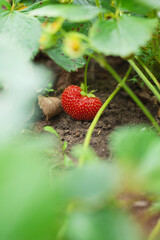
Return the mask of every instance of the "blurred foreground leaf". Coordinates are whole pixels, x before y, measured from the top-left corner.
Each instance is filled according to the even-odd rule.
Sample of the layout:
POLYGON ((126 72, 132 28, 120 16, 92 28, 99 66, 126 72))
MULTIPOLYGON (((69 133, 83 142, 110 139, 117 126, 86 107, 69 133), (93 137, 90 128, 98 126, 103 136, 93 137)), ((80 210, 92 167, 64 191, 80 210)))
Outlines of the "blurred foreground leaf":
POLYGON ((27 140, 22 139, 18 140, 15 140, 9 144, 0 148, 0 196, 1 194, 0 203, 0 239, 11 240, 49 240, 54 238, 54 232, 58 224, 57 215, 61 210, 58 206, 59 206, 55 199, 49 178, 47 162, 45 162, 45 156, 44 152, 47 147, 50 140, 48 139, 37 140, 28 138, 27 140))
POLYGON ((100 162, 102 163, 92 164, 90 164, 80 168, 72 170, 72 171, 66 173, 61 176, 57 182, 56 190, 55 190, 57 193, 57 197, 59 194, 59 199, 60 199, 67 202, 76 202, 82 204, 95 204, 102 203, 107 200, 111 198, 111 196, 113 196, 116 191, 119 184, 118 183, 118 173, 117 169, 113 166, 108 165, 110 164, 100 162))
POLYGON ((66 229, 67 228, 65 237, 62 239, 71 240, 85 240, 83 239, 90 240, 98 240, 96 239, 102 240, 106 239, 111 240, 117 240, 121 239, 126 240, 130 239, 131 240, 138 240, 142 239, 139 228, 137 227, 132 219, 118 209, 113 209, 108 207, 106 210, 102 211, 93 212, 87 211, 85 213, 81 212, 76 212, 72 214, 71 215, 66 225, 66 229))
POLYGON ((137 188, 142 187, 144 191, 151 193, 156 193, 154 194, 159 195, 160 178, 160 137, 154 132, 141 126, 137 127, 123 127, 111 134, 110 146, 113 152, 113 156, 116 160, 123 171, 123 176, 126 181, 127 182, 134 181, 137 188))
POLYGON ((10 40, 15 42, 16 44, 21 46, 25 50, 28 55, 29 58, 33 57, 37 54, 39 47, 39 39, 41 34, 41 30, 40 23, 37 19, 26 15, 17 11, 15 11, 9 12, 9 11, 4 15, 0 15, 0 34, 5 34, 10 40))
POLYGON ((117 160, 126 166, 126 167, 131 168, 138 167, 141 162, 150 149, 151 149, 154 142, 158 137, 156 133, 152 131, 148 130, 143 126, 139 126, 131 127, 133 126, 123 127, 119 128, 111 134, 110 145, 112 151, 117 160))
POLYGON ((5 35, 0 35, 0 53, 1 51, 0 60, 0 76, 1 82, 3 89, 0 93, 0 113, 2 117, 0 119, 0 132, 1 136, 0 140, 1 144, 6 139, 18 130, 22 129, 25 123, 29 118, 32 112, 33 106, 34 101, 35 103, 36 90, 43 87, 47 81, 51 78, 50 72, 43 67, 40 68, 32 63, 28 59, 28 55, 21 47, 16 45, 9 39, 5 35))
POLYGON ((1 0, 0 3, 0 13, 2 13, 7 10, 10 10, 11 8, 11 6, 8 1, 4 0, 1 0))

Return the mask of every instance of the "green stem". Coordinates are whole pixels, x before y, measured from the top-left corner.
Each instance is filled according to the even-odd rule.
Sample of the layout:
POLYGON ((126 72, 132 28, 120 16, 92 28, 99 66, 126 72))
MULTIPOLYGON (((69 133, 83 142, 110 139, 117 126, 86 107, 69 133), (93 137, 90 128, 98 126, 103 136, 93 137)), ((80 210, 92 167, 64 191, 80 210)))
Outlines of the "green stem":
POLYGON ((12 2, 11 12, 14 10, 15 4, 14 0, 12 2))
POLYGON ((160 84, 156 78, 149 69, 143 62, 139 57, 135 56, 135 58, 144 69, 148 74, 151 78, 159 90, 160 90, 160 84))
MULTIPOLYGON (((89 128, 84 142, 84 146, 85 148, 89 146, 89 143, 94 129, 100 117, 105 109, 114 97, 119 91, 122 87, 122 84, 118 84, 116 88, 107 99, 100 109, 99 110, 92 122, 89 128)), ((132 67, 129 67, 129 68, 122 81, 123 84, 126 80, 127 80, 130 73, 131 73, 132 67)))
POLYGON ((157 62, 159 65, 160 63, 159 59, 155 56, 154 58, 157 62))
MULTIPOLYGON (((94 118, 88 130, 85 138, 83 148, 84 146, 84 151, 89 146, 90 140, 94 129, 99 119, 103 112, 114 97, 119 91, 122 87, 122 84, 118 84, 116 88, 107 99, 100 109, 99 110, 95 117, 94 118)), ((131 72, 132 68, 131 66, 130 66, 124 77, 122 81, 122 83, 126 83, 125 82, 128 78, 131 72)), ((82 156, 79 160, 79 166, 82 166, 84 164, 85 160, 83 156, 82 154, 82 156)))
POLYGON ((160 221, 158 221, 156 225, 152 231, 148 239, 149 240, 159 240, 160 238, 160 221))
POLYGON ((143 112, 148 118, 151 122, 152 124, 158 132, 159 134, 160 132, 160 128, 158 124, 154 118, 144 105, 140 100, 128 86, 124 83, 121 82, 123 81, 122 80, 115 70, 109 65, 105 58, 101 55, 97 56, 99 57, 95 56, 91 56, 96 59, 95 60, 99 62, 99 64, 103 67, 114 77, 117 82, 121 83, 123 84, 122 85, 122 86, 125 90, 136 103, 141 109, 143 112))
POLYGON ((153 93, 155 95, 159 101, 160 103, 160 95, 156 89, 155 88, 150 82, 139 68, 135 63, 134 61, 130 59, 129 61, 128 59, 128 61, 133 68, 141 78, 148 87, 153 93))
MULTIPOLYGON (((95 0, 96 5, 97 7, 101 7, 100 2, 99 0, 95 0)), ((100 14, 98 15, 100 20, 104 20, 103 19, 102 13, 98 13, 100 14)))
POLYGON ((84 92, 87 93, 87 76, 88 66, 91 58, 91 54, 88 58, 85 68, 84 77, 84 92))

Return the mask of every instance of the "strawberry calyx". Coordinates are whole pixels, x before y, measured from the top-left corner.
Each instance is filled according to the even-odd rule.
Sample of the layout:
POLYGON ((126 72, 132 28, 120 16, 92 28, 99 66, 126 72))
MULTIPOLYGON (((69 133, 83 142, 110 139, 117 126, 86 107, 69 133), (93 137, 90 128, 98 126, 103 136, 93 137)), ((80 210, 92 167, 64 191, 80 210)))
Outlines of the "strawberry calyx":
POLYGON ((79 93, 83 96, 86 96, 90 98, 91 97, 96 97, 93 93, 97 91, 98 90, 91 90, 89 93, 87 92, 88 86, 86 88, 84 83, 81 83, 81 87, 79 87, 83 90, 79 93))
POLYGON ((90 98, 91 97, 96 97, 93 93, 94 90, 93 90, 89 93, 85 93, 87 92, 82 91, 79 93, 83 96, 86 96, 90 98))

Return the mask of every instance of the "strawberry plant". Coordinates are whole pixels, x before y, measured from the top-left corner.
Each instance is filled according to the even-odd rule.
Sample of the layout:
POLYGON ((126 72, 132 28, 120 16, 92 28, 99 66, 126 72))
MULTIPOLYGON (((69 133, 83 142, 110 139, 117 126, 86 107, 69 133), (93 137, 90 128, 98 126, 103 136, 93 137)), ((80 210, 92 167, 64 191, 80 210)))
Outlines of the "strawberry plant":
MULTIPOLYGON (((159 23, 158 18, 159 3, 156 1, 153 7, 150 1, 145 2, 141 1, 136 7, 136 1, 133 0, 128 3, 124 0, 107 1, 107 2, 97 0, 95 3, 85 2, 64 3, 50 2, 39 2, 29 6, 22 10, 21 13, 32 17, 40 19, 44 23, 42 29, 43 29, 40 41, 40 45, 41 49, 60 65, 69 71, 82 67, 85 63, 86 56, 93 58, 113 76, 118 81, 118 89, 123 88, 138 105, 159 132, 159 127, 155 120, 140 100, 126 84, 127 78, 123 81, 108 63, 104 56, 112 55, 115 56, 119 56, 126 59, 142 80, 153 93, 159 102, 160 96, 158 91, 159 85, 158 81, 146 64, 143 61, 143 48, 152 42, 157 44, 151 44, 158 48, 158 35, 157 31, 159 23), (82 24, 87 24, 88 27, 84 29, 82 24), (72 27, 68 28, 70 22, 72 27), (78 23, 80 26, 74 25, 78 23)), ((117 87, 116 89, 107 101, 107 105, 118 92, 117 87)), ((85 74, 85 89, 87 89, 87 82, 86 80, 87 68, 85 74)), ((130 76, 127 71, 126 75, 130 76)), ((132 70, 129 67, 129 72, 132 70)))
MULTIPOLYGON (((127 1, 123 0, 108 1, 106 2, 98 0, 94 2, 77 2, 73 3, 69 2, 44 1, 31 4, 18 2, 13 2, 12 6, 7 3, 1 14, 0 32, 9 35, 15 41, 21 44, 25 49, 30 51, 30 57, 34 56, 38 50, 39 42, 41 49, 59 64, 69 71, 75 70, 85 64, 85 56, 89 56, 95 59, 98 63, 112 74, 114 78, 118 81, 131 97, 139 106, 159 132, 159 128, 156 122, 149 112, 126 84, 117 74, 106 61, 103 55, 107 55, 119 56, 123 58, 127 58, 129 63, 136 72, 156 97, 160 101, 160 96, 158 91, 159 85, 158 81, 140 57, 138 57, 140 50, 150 41, 154 46, 153 53, 158 49, 158 34, 155 29, 158 29, 158 12, 159 6, 157 1, 153 7, 149 0, 145 3, 140 1, 137 8, 132 7, 136 5, 136 0, 130 1, 127 6, 127 1), (66 23, 79 24, 79 27, 66 28, 66 23), (84 23, 88 23, 88 27, 87 31, 82 28, 84 23), (149 80, 141 69, 141 68, 150 76, 149 80), (40 21, 43 22, 42 32, 40 28, 40 21), (27 40, 30 33, 30 41, 27 40), (22 26, 26 29, 23 31, 22 26), (155 35, 152 39, 153 34, 155 35), (153 85, 155 84, 157 88, 153 85)), ((88 84, 85 81, 85 90, 88 84)))

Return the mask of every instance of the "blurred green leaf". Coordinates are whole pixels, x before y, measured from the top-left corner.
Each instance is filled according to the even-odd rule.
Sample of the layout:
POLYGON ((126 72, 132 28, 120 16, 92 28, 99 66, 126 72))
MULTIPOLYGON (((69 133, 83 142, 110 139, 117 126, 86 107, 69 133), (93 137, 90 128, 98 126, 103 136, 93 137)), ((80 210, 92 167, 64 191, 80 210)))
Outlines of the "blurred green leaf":
POLYGON ((139 184, 140 188, 142 185, 144 192, 154 193, 159 195, 160 175, 160 139, 158 135, 154 132, 148 129, 145 129, 141 126, 138 127, 122 128, 112 133, 110 141, 110 146, 113 152, 113 156, 116 160, 121 168, 123 168, 124 178, 126 173, 126 177, 130 176, 131 181, 134 180, 134 182, 139 184))
POLYGON ((78 161, 82 156, 84 160, 84 161, 89 163, 90 162, 98 162, 99 159, 95 152, 94 152, 92 148, 89 147, 84 149, 83 145, 76 145, 72 147, 72 149, 71 153, 75 159, 76 158, 78 161))
POLYGON ((148 150, 147 154, 144 157, 142 162, 141 163, 137 172, 138 178, 144 180, 145 185, 144 186, 145 191, 159 195, 160 177, 160 139, 157 139, 157 141, 154 141, 148 150))
POLYGON ((57 0, 46 0, 42 1, 39 1, 34 3, 32 2, 34 4, 28 4, 30 5, 26 8, 22 10, 22 12, 26 12, 31 11, 35 9, 36 9, 49 5, 53 3, 57 3, 57 0))
POLYGON ((65 29, 65 31, 75 31, 83 34, 88 35, 89 28, 91 27, 91 22, 87 21, 89 22, 78 23, 74 23, 67 21, 66 20, 63 24, 63 29, 65 29))
POLYGON ((82 204, 84 203, 95 204, 95 203, 100 204, 102 203, 111 197, 115 192, 116 191, 119 184, 118 181, 118 171, 115 167, 110 165, 110 164, 105 163, 101 162, 98 164, 92 164, 86 165, 83 167, 75 169, 67 173, 63 174, 64 175, 59 178, 59 184, 57 179, 57 184, 55 187, 55 191, 57 196, 59 196, 58 198, 64 201, 69 202, 76 202, 82 204))
POLYGON ((134 12, 141 13, 143 14, 148 12, 152 10, 153 9, 160 9, 160 1, 158 0, 128 0, 130 1, 126 0, 121 0, 120 2, 120 6, 125 9, 127 9, 134 12))
POLYGON ((72 5, 51 5, 35 10, 31 11, 29 14, 33 16, 38 16, 57 17, 63 17, 63 18, 72 22, 78 22, 87 21, 92 19, 96 17, 99 13, 104 11, 104 9, 92 6, 88 6, 72 5))
POLYGON ((67 141, 65 141, 63 145, 63 151, 65 151, 66 150, 68 145, 67 141))
POLYGON ((34 1, 39 2, 39 0, 35 1, 37 0, 20 0, 20 3, 24 3, 23 4, 28 6, 34 4, 36 2, 34 1))
POLYGON ((126 240, 130 239, 131 240, 142 240, 142 236, 139 228, 131 218, 121 211, 117 209, 113 209, 108 207, 107 210, 94 212, 88 211, 84 213, 82 212, 77 212, 70 214, 70 216, 66 224, 66 233, 63 239, 68 240, 85 240, 83 239, 90 240, 98 240, 96 239, 102 240, 106 239, 111 240, 117 240, 121 239, 126 240))
POLYGON ((149 150, 152 146, 154 142, 158 137, 156 133, 150 130, 148 130, 143 126, 132 126, 128 127, 122 127, 113 132, 110 137, 110 141, 109 143, 114 157, 127 168, 131 168, 138 167, 146 154, 147 154, 149 150))
POLYGON ((74 0, 73 3, 73 4, 80 5, 90 5, 88 6, 94 5, 95 6, 96 5, 94 0, 74 0))
POLYGON ((160 201, 155 201, 155 203, 154 201, 149 209, 149 213, 153 215, 154 214, 160 212, 160 201))
POLYGON ((90 31, 90 36, 91 44, 95 50, 99 51, 107 55, 109 55, 125 57, 129 56, 129 55, 137 52, 140 46, 144 46, 146 43, 151 37, 154 29, 157 25, 157 19, 148 19, 140 17, 124 15, 122 15, 118 20, 114 19, 111 19, 107 21, 97 21, 93 26, 90 31))
POLYGON ((64 155, 64 166, 70 168, 68 167, 73 167, 74 165, 73 161, 65 154, 64 155))
POLYGON ((3 118, 0 118, 1 134, 0 142, 1 144, 10 136, 11 136, 24 127, 24 125, 33 113, 33 107, 36 100, 35 96, 36 90, 43 87, 45 83, 45 81, 51 78, 51 73, 46 69, 42 66, 40 67, 31 63, 28 59, 28 54, 20 46, 13 43, 10 39, 3 35, 0 35, 0 75, 1 83, 4 87, 0 95, 0 107, 3 118))
POLYGON ((44 129, 44 130, 53 134, 58 138, 59 138, 59 134, 57 132, 54 128, 49 126, 45 126, 44 129))
POLYGON ((105 8, 109 11, 111 12, 115 12, 115 8, 113 6, 112 8, 111 1, 112 0, 100 0, 101 6, 105 8))
POLYGON ((142 15, 147 13, 151 10, 150 7, 149 7, 144 4, 140 4, 140 1, 138 0, 133 1, 135 0, 128 1, 126 0, 121 0, 120 7, 122 11, 130 11, 137 14, 142 14, 142 15))
POLYGON ((0 0, 0 13, 4 12, 4 11, 12 9, 11 8, 11 6, 8 1, 4 0, 0 0))
POLYGON ((24 49, 28 55, 29 58, 35 56, 38 51, 39 47, 39 40, 41 33, 41 29, 40 22, 35 18, 26 15, 17 11, 8 12, 8 14, 6 15, 0 15, 0 33, 4 34, 13 41, 17 44, 24 48, 24 49))
POLYGON ((46 54, 60 66, 65 69, 65 70, 69 72, 74 71, 75 71, 79 68, 82 68, 85 64, 86 63, 85 59, 81 57, 82 58, 75 58, 77 59, 72 58, 72 59, 65 54, 64 53, 62 48, 63 46, 63 42, 60 40, 59 40, 55 48, 51 49, 45 51, 46 54))
POLYGON ((40 141, 29 138, 27 140, 21 139, 16 139, 5 146, 0 148, 0 196, 1 194, 0 203, 0 238, 7 240, 26 240, 30 239, 37 240, 50 240, 54 236, 58 224, 57 215, 61 210, 53 194, 52 186, 51 186, 49 178, 47 162, 45 160, 45 156, 44 151, 47 147, 49 142, 49 138, 40 141))

